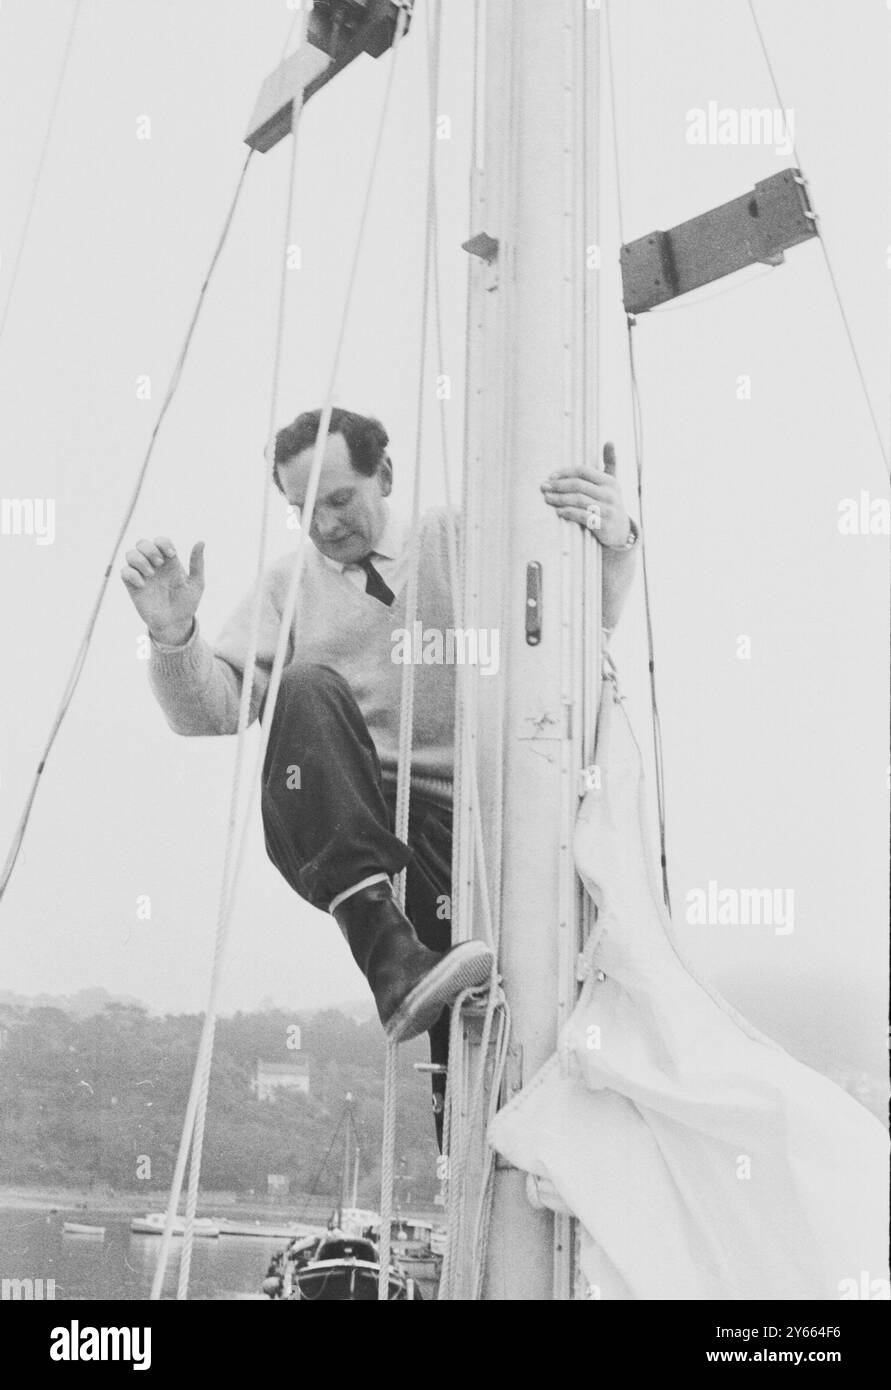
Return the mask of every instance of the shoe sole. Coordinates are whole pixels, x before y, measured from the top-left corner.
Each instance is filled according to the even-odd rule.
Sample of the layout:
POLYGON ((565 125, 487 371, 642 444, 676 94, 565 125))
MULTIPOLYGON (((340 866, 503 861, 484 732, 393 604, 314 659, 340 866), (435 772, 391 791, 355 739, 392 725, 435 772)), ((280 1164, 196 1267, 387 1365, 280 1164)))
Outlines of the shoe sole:
POLYGON ((442 960, 411 990, 385 1025, 385 1033, 389 1042, 397 1043, 406 1041, 427 1031, 435 1024, 445 1008, 452 1004, 457 996, 466 989, 482 987, 491 979, 493 956, 492 950, 481 941, 467 941, 459 944, 450 949, 442 960))

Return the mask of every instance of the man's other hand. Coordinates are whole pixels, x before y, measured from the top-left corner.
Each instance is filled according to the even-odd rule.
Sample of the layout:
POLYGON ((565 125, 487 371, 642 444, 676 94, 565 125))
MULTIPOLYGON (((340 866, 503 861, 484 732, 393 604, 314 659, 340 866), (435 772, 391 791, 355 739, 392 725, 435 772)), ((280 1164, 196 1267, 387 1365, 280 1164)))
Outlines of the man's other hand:
POLYGON ((566 468, 554 471, 540 486, 547 504, 555 509, 560 517, 577 522, 592 532, 604 547, 611 548, 622 548, 628 540, 630 532, 630 517, 624 505, 620 488, 615 477, 616 460, 614 444, 607 442, 603 448, 603 469, 566 468))
POLYGON ((188 640, 204 589, 204 541, 197 542, 191 552, 188 572, 183 568, 172 542, 167 537, 156 537, 154 541, 142 539, 125 555, 126 563, 121 572, 121 577, 137 611, 155 640, 165 645, 180 645, 188 640))

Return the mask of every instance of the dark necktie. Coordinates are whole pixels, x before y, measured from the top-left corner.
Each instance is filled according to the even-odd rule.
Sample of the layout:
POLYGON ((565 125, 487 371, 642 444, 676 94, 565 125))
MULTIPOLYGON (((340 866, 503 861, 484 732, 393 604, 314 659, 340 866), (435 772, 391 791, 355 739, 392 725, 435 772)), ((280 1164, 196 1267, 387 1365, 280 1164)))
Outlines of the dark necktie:
POLYGON ((379 601, 387 606, 391 606, 394 600, 394 594, 372 563, 370 556, 367 556, 363 559, 356 562, 366 574, 366 592, 379 601))

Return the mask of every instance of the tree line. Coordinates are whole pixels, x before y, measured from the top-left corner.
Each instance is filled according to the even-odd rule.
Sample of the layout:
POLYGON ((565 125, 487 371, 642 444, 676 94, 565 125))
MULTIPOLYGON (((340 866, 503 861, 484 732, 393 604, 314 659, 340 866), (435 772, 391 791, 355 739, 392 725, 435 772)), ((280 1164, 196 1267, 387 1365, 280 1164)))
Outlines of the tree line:
MULTIPOLYGON (((140 1005, 114 1002, 85 1018, 56 1007, 4 1006, 0 1020, 0 1182, 108 1188, 118 1192, 165 1188, 172 1175, 202 1024, 201 1015, 152 1016, 140 1005)), ((268 1173, 287 1176, 292 1191, 337 1195, 342 1183, 343 1147, 336 1135, 348 1092, 360 1144, 360 1202, 374 1206, 379 1185, 385 1041, 377 1019, 359 1023, 334 1009, 305 1016, 275 1009, 219 1019, 217 1024, 202 1167, 202 1188, 265 1195, 268 1173), (257 1062, 289 1062, 300 1057, 308 1062, 310 1094, 278 1092, 273 1102, 258 1100, 253 1086, 257 1062)), ((420 1039, 399 1049, 399 1114, 397 1136, 397 1168, 404 1197, 427 1204, 436 1192, 436 1154, 428 1079, 414 1071, 413 1062, 427 1059, 426 1041, 420 1039)))

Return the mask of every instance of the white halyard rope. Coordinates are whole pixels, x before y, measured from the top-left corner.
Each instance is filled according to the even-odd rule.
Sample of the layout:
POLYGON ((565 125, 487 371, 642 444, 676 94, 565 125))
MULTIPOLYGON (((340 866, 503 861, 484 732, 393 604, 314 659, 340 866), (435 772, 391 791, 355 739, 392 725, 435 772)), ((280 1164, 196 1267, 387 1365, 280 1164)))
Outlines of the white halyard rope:
MULTIPOLYGON (((436 126, 432 114, 429 118, 427 150, 427 197, 420 321, 415 450, 411 514, 414 539, 406 593, 405 628, 413 633, 417 613, 420 554, 420 489, 424 435, 430 270, 434 234, 436 126)), ((394 1163, 396 1116, 397 1044, 388 1043, 385 1076, 381 1171, 379 1274, 378 1301, 389 1299, 389 1272, 393 1207, 394 1163)), ((407 844, 409 837, 415 679, 415 662, 409 659, 403 667, 401 682, 397 785, 394 832, 397 838, 407 844)), ((440 6, 435 6, 434 54, 429 75, 431 105, 436 103, 440 32, 440 6)), ((407 870, 403 869, 396 878, 396 894, 400 907, 405 908, 407 870)))
MULTIPOLYGON (((494 911, 481 818, 478 767, 476 760, 477 704, 468 701, 461 729, 463 743, 456 756, 456 770, 467 777, 470 792, 473 847, 483 919, 483 935, 494 955, 478 1054, 478 1067, 471 1098, 468 1103, 469 1080, 465 1067, 465 1029, 462 1012, 475 993, 468 990, 454 1003, 450 1030, 449 1061, 444 1117, 441 1193, 446 1213, 447 1235, 438 1293, 439 1301, 480 1297, 483 1274, 476 1237, 469 1248, 466 1241, 465 1216, 468 1159, 485 1089, 492 1028, 497 1010, 498 1018, 487 1118, 496 1111, 509 1041, 510 1021, 505 999, 498 985, 498 958, 500 942, 500 919, 494 911), (462 1286, 466 1271, 458 1261, 458 1252, 474 1249, 472 1288, 469 1294, 462 1286), (472 721, 467 716, 467 709, 472 710, 472 721)), ((441 401, 442 459, 448 511, 449 554, 458 625, 465 626, 464 598, 459 581, 458 548, 453 508, 444 405, 441 401)), ((487 1241, 493 1191, 494 1152, 487 1146, 474 1228, 487 1241)), ((474 22, 473 99, 471 145, 471 166, 476 166, 479 111, 480 0, 476 0, 474 22)), ((443 345, 438 253, 438 219, 434 219, 434 283, 439 373, 443 371, 443 345)), ((471 935, 471 920, 456 923, 459 940, 471 935)), ((468 294, 467 333, 470 329, 470 298, 468 294)), ((461 671, 462 682, 470 679, 471 671, 461 671)), ((472 903, 467 903, 468 918, 472 917, 472 903)))
MULTIPOLYGON (((244 735, 249 723, 260 626, 260 590, 264 566, 269 523, 269 501, 268 470, 264 467, 259 538, 257 552, 255 601, 252 610, 245 674, 240 693, 236 751, 232 782, 222 876, 220 914, 224 911, 232 869, 246 741, 244 735)), ((273 463, 274 457, 286 309, 288 268, 287 247, 291 244, 298 149, 298 127, 302 106, 294 102, 291 120, 291 154, 286 198, 271 389, 265 460, 267 467, 273 463)), ((202 1159, 216 1020, 208 1011, 211 1040, 204 1053, 191 1151, 183 1242, 179 1270, 177 1298, 187 1299, 202 1159)), ((222 968, 225 946, 225 935, 219 921, 212 968, 214 977, 222 968)), ((308 10, 301 26, 304 42, 308 10)))
MULTIPOLYGON (((393 84, 397 54, 405 27, 405 12, 400 9, 374 147, 333 361, 316 439, 294 564, 280 624, 254 767, 231 876, 223 880, 209 1000, 169 1199, 164 1235, 151 1295, 154 1300, 160 1298, 174 1219, 179 1200, 186 1157, 196 1125, 199 1108, 205 1113, 217 1002, 222 965, 236 893, 243 863, 252 803, 258 785, 280 685, 291 628, 296 613, 299 584, 302 575, 333 404, 334 393, 368 216, 393 84)), ((237 738, 243 742, 246 730, 245 715, 252 692, 260 618, 261 591, 259 585, 254 595, 248 665, 244 669, 237 738)), ((200 1177, 201 1135, 196 1144, 196 1184, 200 1177)), ((268 491, 269 481, 264 470, 263 487, 268 491)))

